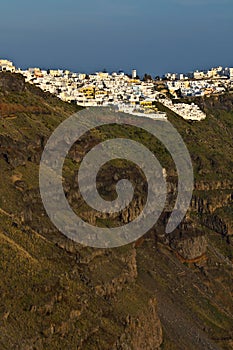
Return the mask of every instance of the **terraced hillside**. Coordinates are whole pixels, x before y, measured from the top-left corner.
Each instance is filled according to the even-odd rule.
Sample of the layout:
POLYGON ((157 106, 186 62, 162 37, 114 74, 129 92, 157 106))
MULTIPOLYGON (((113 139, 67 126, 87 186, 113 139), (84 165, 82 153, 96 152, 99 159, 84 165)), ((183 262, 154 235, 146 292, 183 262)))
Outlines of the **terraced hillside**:
POLYGON ((233 230, 232 226, 233 176, 233 95, 227 95, 195 100, 207 113, 207 119, 199 123, 185 121, 166 109, 169 119, 181 134, 190 152, 195 172, 195 189, 190 209, 184 221, 175 232, 168 236, 163 231, 171 211, 177 187, 177 177, 173 162, 161 144, 150 135, 134 128, 108 127, 97 129, 78 142, 71 150, 64 167, 64 190, 73 209, 87 221, 103 226, 118 225, 134 219, 142 209, 146 190, 141 171, 126 161, 112 162, 99 173, 99 190, 105 198, 112 199, 115 195, 115 183, 121 178, 128 177, 136 186, 135 196, 131 205, 117 217, 101 217, 82 202, 76 180, 78 170, 81 159, 88 150, 100 141, 118 136, 132 138, 143 143, 153 151, 167 170, 168 188, 169 192, 167 206, 157 225, 141 240, 125 247, 105 250, 86 248, 69 240, 58 232, 45 213, 39 194, 39 162, 47 139, 62 120, 79 110, 77 106, 64 103, 53 96, 25 83, 21 75, 0 74, 0 236, 1 244, 0 267, 0 349, 40 350, 44 349, 117 350, 135 350, 178 349, 182 350, 233 349, 233 301, 232 296, 233 268, 233 230))

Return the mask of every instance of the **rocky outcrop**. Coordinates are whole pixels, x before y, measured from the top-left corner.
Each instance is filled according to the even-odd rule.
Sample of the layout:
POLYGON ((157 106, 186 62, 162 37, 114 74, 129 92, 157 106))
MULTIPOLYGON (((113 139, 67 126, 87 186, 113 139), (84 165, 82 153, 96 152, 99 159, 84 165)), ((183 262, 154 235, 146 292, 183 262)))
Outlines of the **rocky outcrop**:
POLYGON ((17 92, 19 93, 25 91, 26 87, 26 84, 24 78, 19 74, 15 74, 13 75, 9 73, 0 73, 0 92, 5 92, 3 93, 10 92, 17 92))
POLYGON ((102 285, 99 285, 95 287, 95 288, 97 295, 107 297, 112 297, 118 292, 122 290, 127 284, 135 282, 138 273, 137 272, 136 251, 136 249, 132 249, 131 254, 130 254, 126 257, 125 257, 123 261, 126 266, 125 268, 120 275, 109 282, 102 285))
MULTIPOLYGON (((210 109, 215 109, 227 111, 232 111, 233 107, 233 95, 231 94, 220 94, 222 95, 210 96, 207 98, 203 97, 197 98, 195 98, 195 103, 199 105, 200 108, 205 110, 210 109)), ((192 100, 192 98, 189 99, 192 100)))
POLYGON ((219 233, 224 236, 229 236, 233 235, 233 222, 231 217, 227 218, 221 217, 221 215, 220 215, 216 213, 216 214, 205 216, 203 219, 204 224, 209 228, 214 231, 219 233))
POLYGON ((191 202, 191 210, 196 212, 199 214, 210 214, 212 215, 215 211, 217 209, 231 204, 232 200, 232 193, 228 191, 222 191, 221 193, 213 195, 210 191, 206 190, 206 191, 194 193, 191 202), (204 194, 204 199, 203 197, 204 194))
POLYGON ((137 350, 141 349, 146 350, 157 350, 159 349, 163 339, 162 336, 162 329, 160 321, 157 314, 157 305, 155 299, 151 299, 149 302, 148 309, 142 314, 140 314, 136 317, 128 316, 126 322, 125 330, 124 332, 113 347, 113 350, 137 350))
POLYGON ((30 161, 34 163, 39 164, 40 159, 42 152, 44 144, 44 137, 36 136, 33 141, 27 142, 17 141, 13 140, 8 136, 0 135, 0 158, 2 158, 9 164, 14 168, 25 165, 26 161, 30 161))
POLYGON ((180 231, 173 233, 170 238, 170 247, 178 253, 181 258, 182 258, 186 261, 190 261, 203 257, 203 256, 206 252, 207 248, 207 240, 204 233, 196 231, 189 231, 191 230, 185 232, 180 231))

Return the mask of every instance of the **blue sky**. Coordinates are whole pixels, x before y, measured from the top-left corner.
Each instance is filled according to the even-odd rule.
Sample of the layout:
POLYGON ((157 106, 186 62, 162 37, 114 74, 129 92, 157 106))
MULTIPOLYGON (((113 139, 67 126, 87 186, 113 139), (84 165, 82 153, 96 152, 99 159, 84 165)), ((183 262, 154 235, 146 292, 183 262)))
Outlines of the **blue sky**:
POLYGON ((141 73, 162 74, 170 71, 182 72, 219 65, 228 66, 233 66, 233 45, 232 41, 233 27, 233 0, 120 0, 116 1, 106 0, 90 0, 86 1, 72 0, 43 0, 39 1, 31 0, 0 0, 0 57, 5 57, 13 60, 17 66, 24 68, 31 66, 39 66, 43 68, 67 68, 74 71, 80 71, 91 72, 105 68, 110 71, 121 69, 129 72, 134 67, 141 73))

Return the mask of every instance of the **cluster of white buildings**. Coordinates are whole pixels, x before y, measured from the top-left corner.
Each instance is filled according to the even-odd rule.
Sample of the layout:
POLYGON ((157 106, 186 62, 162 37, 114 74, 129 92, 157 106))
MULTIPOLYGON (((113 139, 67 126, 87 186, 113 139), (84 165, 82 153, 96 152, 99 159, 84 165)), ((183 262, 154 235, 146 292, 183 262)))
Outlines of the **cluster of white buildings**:
POLYGON ((230 84, 229 80, 223 79, 208 80, 202 79, 204 80, 185 80, 167 81, 166 84, 167 87, 172 96, 176 98, 176 97, 199 96, 203 96, 213 94, 217 94, 226 92, 226 89, 229 88, 230 84))
POLYGON ((173 103, 172 100, 171 100, 164 98, 165 99, 160 99, 160 102, 168 108, 186 120, 200 121, 205 119, 206 117, 206 115, 197 105, 193 103, 189 104, 183 103, 173 103))
POLYGON ((212 68, 209 70, 197 70, 193 72, 191 72, 187 74, 181 73, 182 74, 172 73, 168 73, 164 75, 164 78, 168 80, 175 80, 194 79, 198 79, 223 78, 230 78, 230 75, 233 79, 233 68, 226 67, 226 68, 219 66, 220 67, 212 68))
MULTIPOLYGON (((25 76, 26 81, 36 85, 45 91, 55 94, 63 100, 69 102, 74 102, 82 106, 106 106, 110 104, 114 104, 116 105, 120 103, 139 104, 148 99, 152 101, 154 100, 157 93, 154 88, 153 82, 149 83, 142 82, 138 79, 136 77, 132 78, 123 73, 113 73, 97 72, 99 73, 89 75, 77 73, 72 73, 68 71, 53 70, 45 71, 35 68, 20 72, 25 76)), ((136 72, 132 71, 135 76, 136 72)))
POLYGON ((45 91, 55 94, 64 101, 76 103, 81 106, 108 106, 112 105, 117 107, 119 111, 139 116, 144 116, 155 119, 166 119, 166 114, 159 112, 155 106, 157 101, 159 101, 185 119, 195 120, 198 121, 203 119, 207 116, 194 104, 191 105, 182 103, 177 104, 173 104, 171 100, 165 97, 161 98, 161 93, 156 90, 153 82, 144 82, 138 79, 136 70, 133 70, 131 77, 123 73, 114 73, 110 74, 106 72, 100 72, 91 75, 72 73, 68 71, 51 70, 49 71, 42 71, 38 68, 20 72, 25 76, 26 81, 36 85, 45 91))
MULTIPOLYGON (((207 116, 194 104, 174 103, 166 95, 166 93, 157 91, 158 82, 152 80, 148 81, 142 81, 138 78, 136 69, 132 71, 132 75, 130 76, 122 72, 110 74, 106 72, 98 72, 94 74, 74 73, 67 70, 42 70, 39 68, 30 68, 26 70, 17 69, 10 60, 0 60, 0 71, 8 71, 12 73, 20 73, 25 77, 25 81, 37 86, 44 91, 49 92, 57 96, 64 101, 77 104, 81 106, 105 106, 114 105, 120 110, 141 116, 145 115, 154 118, 165 118, 164 113, 159 113, 156 108, 156 102, 159 101, 185 119, 198 120, 202 120, 207 116)), ((164 77, 163 82, 170 94, 175 98, 190 96, 200 96, 217 93, 222 93, 233 84, 233 68, 227 68, 217 67, 205 72, 196 71, 190 76, 182 74, 168 74, 164 77)))
POLYGON ((197 71, 187 74, 181 74, 169 73, 164 76, 164 80, 166 81, 166 85, 169 91, 173 97, 200 96, 208 95, 213 94, 218 94, 226 92, 227 90, 233 87, 233 68, 224 68, 220 66, 206 71, 197 71))

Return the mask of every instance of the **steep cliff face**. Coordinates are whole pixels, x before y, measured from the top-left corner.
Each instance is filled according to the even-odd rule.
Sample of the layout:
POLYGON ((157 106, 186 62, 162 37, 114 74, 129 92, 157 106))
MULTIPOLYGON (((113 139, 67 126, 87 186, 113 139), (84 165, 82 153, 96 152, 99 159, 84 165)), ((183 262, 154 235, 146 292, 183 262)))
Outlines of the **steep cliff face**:
MULTIPOLYGON (((143 331, 139 325, 145 323, 145 314, 154 324, 154 332, 149 337, 149 345, 156 349, 162 343, 162 332, 154 302, 148 307, 149 300, 154 297, 153 293, 146 291, 138 284, 137 255, 134 247, 116 251, 95 250, 82 247, 67 239, 55 230, 45 214, 40 197, 38 185, 38 168, 44 145, 52 130, 66 117, 77 111, 77 107, 68 105, 24 83, 21 77, 3 73, 0 77, 0 109, 1 113, 0 138, 0 159, 1 169, 0 178, 1 184, 0 189, 1 197, 0 201, 1 279, 0 288, 2 299, 0 306, 0 347, 4 349, 88 349, 109 349, 127 343, 120 340, 125 334, 129 340, 127 347, 134 350, 138 342, 143 344, 143 331), (135 329, 138 337, 132 336, 135 329)), ((85 212, 90 220, 91 212, 85 212)))
MULTIPOLYGON (((232 285, 232 265, 233 249, 231 237, 232 233, 232 173, 228 171, 231 166, 232 136, 233 124, 231 104, 226 96, 226 109, 208 101, 205 106, 209 117, 202 124, 189 123, 174 116, 169 117, 185 139, 193 160, 195 175, 195 189, 190 209, 183 223, 170 235, 165 235, 165 229, 177 192, 177 178, 171 162, 158 144, 153 142, 148 135, 131 132, 127 129, 116 130, 117 135, 123 132, 123 136, 142 141, 155 152, 167 166, 168 195, 165 210, 157 225, 140 240, 126 247, 109 250, 94 249, 83 247, 61 235, 51 223, 44 210, 39 194, 38 166, 45 143, 54 128, 64 119, 79 109, 75 106, 68 105, 47 94, 24 83, 20 76, 0 74, 0 228, 1 252, 0 264, 1 274, 0 290, 2 298, 0 304, 0 349, 24 349, 136 350, 179 349, 183 350, 232 349, 232 324, 233 320, 232 285)), ((131 204, 118 215, 101 215, 87 206, 80 195, 77 183, 77 174, 79 163, 89 148, 113 134, 106 129, 88 136, 72 148, 64 168, 64 190, 72 209, 90 223, 105 226, 118 226, 133 220, 141 213, 145 204, 147 187, 139 170, 123 162, 120 167, 113 162, 98 175, 98 184, 101 195, 106 199, 112 200, 116 194, 114 185, 122 178, 128 177, 135 186, 135 196, 131 204)))

